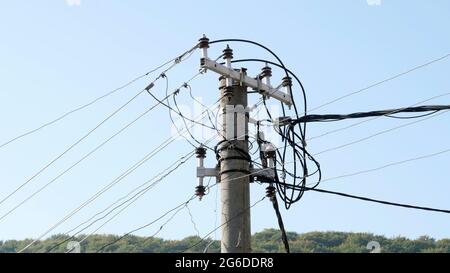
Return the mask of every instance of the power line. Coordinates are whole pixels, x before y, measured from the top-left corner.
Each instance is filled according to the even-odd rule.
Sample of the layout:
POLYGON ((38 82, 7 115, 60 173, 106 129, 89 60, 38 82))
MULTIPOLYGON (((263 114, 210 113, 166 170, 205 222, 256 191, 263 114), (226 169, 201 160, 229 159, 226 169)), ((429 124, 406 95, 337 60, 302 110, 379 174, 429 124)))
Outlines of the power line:
MULTIPOLYGON (((79 243, 83 242, 103 227, 114 219, 121 213, 134 203, 141 197, 144 195, 152 188, 158 183, 160 182, 177 169, 195 154, 192 153, 189 157, 186 158, 182 161, 175 167, 150 185, 140 191, 127 200, 122 203, 111 210, 106 214, 100 218, 95 220, 90 224, 75 234, 78 234, 84 230, 91 226, 95 223, 103 219, 111 213, 116 209, 126 204, 126 205, 115 214, 102 224, 83 238, 79 243)), ((167 222, 171 220, 174 217, 171 217, 167 222)))
MULTIPOLYGON (((343 131, 360 125, 380 118, 384 116, 377 116, 372 118, 351 124, 347 126, 336 129, 331 130, 326 132, 319 135, 314 136, 307 139, 309 141, 311 140, 320 138, 334 133, 342 131, 343 131)), ((449 92, 434 96, 425 100, 423 100, 412 105, 409 106, 412 107, 435 99, 450 95, 450 92, 449 92)), ((393 114, 395 113, 391 113, 389 114, 393 114)))
POLYGON ((152 225, 172 212, 178 209, 182 208, 191 201, 197 197, 193 195, 186 201, 175 207, 171 209, 152 221, 144 225, 134 229, 126 233, 118 238, 112 242, 104 245, 95 251, 97 253, 102 251, 107 247, 112 245, 121 240, 127 236, 133 233, 143 229, 151 225, 152 225))
MULTIPOLYGON (((151 179, 137 187, 130 192, 125 196, 117 200, 111 205, 102 211, 96 214, 87 221, 86 221, 74 228, 70 231, 65 234, 67 234, 76 229, 80 226, 88 222, 96 216, 102 213, 107 210, 119 201, 127 197, 140 188, 153 181, 154 182, 142 189, 131 197, 112 209, 107 213, 101 217, 95 220, 86 226, 82 229, 78 231, 69 238, 51 248, 48 252, 52 250, 75 236, 88 228, 97 222, 103 219, 110 214, 115 210, 126 204, 126 206, 124 207, 93 231, 82 240, 85 240, 115 218, 122 212, 134 203, 156 185, 177 169, 182 165, 194 155, 195 150, 190 152, 172 164, 167 168, 151 179), (155 181, 154 181, 159 175, 160 177, 155 181), (163 175, 164 171, 166 173, 163 175), (171 167, 175 166, 174 168, 171 167), (171 170, 168 169, 172 168, 171 170)), ((204 144, 206 144, 213 139, 211 138, 204 144)))
MULTIPOLYGON (((93 219, 106 211, 121 201, 127 198, 141 188, 145 186, 145 190, 151 188, 155 185, 156 185, 156 179, 161 176, 167 171, 171 168, 178 164, 180 162, 194 154, 194 151, 190 151, 190 152, 179 159, 177 160, 168 167, 162 171, 160 172, 149 180, 135 188, 127 194, 126 195, 121 197, 106 207, 106 208, 99 212, 95 214, 87 220, 86 220, 75 227, 66 232, 65 233, 65 234, 69 234, 77 229, 83 225, 87 224, 88 223, 93 219), (150 183, 150 182, 154 182, 147 186, 146 185, 150 183)), ((75 233, 76 234, 80 233, 82 230, 75 233)), ((140 190, 139 193, 141 192, 140 190)), ((84 227, 83 230, 85 229, 84 227)))
MULTIPOLYGON (((75 238, 76 235, 79 234, 97 222, 105 218, 114 211, 119 208, 128 203, 128 205, 119 212, 119 213, 129 206, 155 186, 164 179, 171 173, 177 169, 182 165, 195 154, 193 150, 188 153, 177 160, 168 167, 153 177, 132 190, 127 194, 118 199, 101 211, 92 216, 92 217, 63 234, 69 235, 73 231, 77 229, 81 226, 85 224, 90 223, 84 227, 73 234, 68 238, 52 247, 46 252, 50 252, 54 249, 68 241, 75 238), (101 214, 111 208, 114 207, 102 216, 89 223, 93 219, 101 214), (115 207, 113 206, 125 199, 127 199, 115 207), (127 198, 135 192, 138 191, 138 192, 129 198, 127 198), (150 185, 146 185, 150 183, 150 185), (142 189, 142 187, 146 187, 142 189), (169 169, 174 168, 171 170, 169 169)), ((112 220, 113 216, 110 219, 99 227, 96 231, 103 226, 108 222, 112 220)), ((113 217, 117 216, 118 212, 115 216, 113 217)))
POLYGON ((33 129, 27 131, 1 144, 0 145, 0 149, 24 137, 34 133, 59 121, 74 113, 84 109, 109 96, 129 86, 139 80, 162 68, 170 63, 178 60, 181 61, 184 56, 189 53, 194 51, 197 47, 196 46, 185 52, 179 56, 170 60, 147 72, 137 77, 125 84, 96 98, 89 102, 73 109, 50 121, 47 122, 33 129))
POLYGON ((97 125, 81 138, 78 140, 73 144, 67 148, 64 152, 60 154, 46 165, 37 172, 22 184, 10 193, 0 201, 0 204, 4 203, 7 200, 13 195, 21 189, 28 184, 36 177, 63 156, 71 150, 85 139, 102 125, 135 99, 146 90, 141 90, 129 100, 119 108, 116 110, 105 119, 97 125))
POLYGON ((320 152, 314 154, 314 156, 320 155, 326 153, 340 149, 346 147, 365 141, 372 138, 392 131, 409 126, 415 124, 419 123, 438 116, 448 112, 448 110, 446 110, 431 116, 418 120, 390 128, 371 135, 361 138, 357 140, 346 143, 341 145, 326 149, 320 152))
POLYGON ((414 67, 405 71, 377 82, 361 89, 354 91, 337 98, 309 110, 309 112, 311 112, 320 109, 324 107, 351 96, 354 95, 361 93, 367 90, 382 84, 393 80, 425 67, 445 59, 449 57, 450 55, 450 54, 446 54, 442 56, 425 63, 414 67))
MULTIPOLYGON (((266 197, 264 196, 263 198, 254 203, 250 206, 234 216, 234 217, 229 218, 229 219, 208 233, 197 242, 194 244, 183 250, 182 253, 183 253, 193 248, 198 245, 202 242, 209 236, 215 232, 217 230, 223 226, 227 224, 236 218, 247 212, 249 210, 264 200, 266 197)), ((232 179, 229 180, 231 180, 238 179, 236 178, 232 179)))
POLYGON ((145 111, 132 121, 123 127, 113 135, 97 146, 92 150, 86 154, 80 159, 73 164, 58 175, 47 183, 34 192, 11 209, 0 217, 0 221, 1 221, 10 214, 23 205, 35 196, 41 192, 56 181, 61 177, 72 169, 87 158, 113 139, 115 137, 123 132, 140 119, 146 115, 152 110, 157 107, 160 103, 157 103, 145 111))
POLYGON ((187 206, 185 206, 188 212, 190 219, 191 222, 195 231, 197 236, 200 237, 200 232, 198 228, 196 222, 195 224, 194 218, 190 209, 189 208, 188 204, 185 205, 187 206))
MULTIPOLYGON (((135 164, 99 191, 92 196, 86 201, 81 205, 72 211, 57 223, 51 227, 35 240, 19 251, 22 252, 27 249, 32 245, 42 238, 57 227, 66 221, 79 211, 99 197, 105 192, 111 188, 122 180, 143 164, 154 156, 161 151, 175 140, 177 136, 172 136, 150 152, 144 156, 144 158, 135 163, 135 164)), ((200 116, 202 119, 204 112, 200 116)))
POLYGON ((311 190, 317 192, 325 193, 355 199, 371 202, 387 205, 400 207, 412 209, 422 210, 434 212, 440 212, 450 214, 450 210, 439 209, 435 208, 419 206, 406 204, 392 202, 381 200, 366 197, 353 195, 340 192, 331 191, 322 189, 317 189, 307 188, 307 190, 311 190))
POLYGON ((313 115, 307 115, 291 121, 291 124, 295 124, 303 122, 321 122, 338 121, 347 119, 364 118, 370 117, 383 116, 393 118, 417 118, 424 117, 424 115, 404 117, 392 116, 394 114, 403 113, 428 112, 432 112, 425 115, 428 115, 433 114, 439 111, 448 110, 450 109, 450 105, 426 105, 424 106, 410 107, 394 109, 385 110, 381 110, 366 112, 361 112, 349 114, 341 115, 343 114, 335 114, 313 115))
POLYGON ((289 243, 284 225, 284 224, 281 213, 279 209, 278 202, 274 191, 272 198, 271 196, 271 201, 277 218, 279 227, 281 232, 281 236, 282 240, 286 253, 290 253, 290 248, 289 243))
POLYGON ((105 192, 114 186, 139 167, 158 153, 166 147, 176 139, 175 137, 171 137, 154 149, 149 153, 141 160, 136 163, 126 171, 119 176, 92 196, 80 206, 71 212, 62 219, 48 230, 42 234, 39 238, 33 241, 20 251, 21 252, 25 250, 29 247, 36 242, 60 225, 66 221, 83 208, 89 204, 100 196, 105 192))
MULTIPOLYGON (((82 137, 70 146, 64 151, 42 168, 36 173, 0 201, 0 205, 10 198, 13 195, 29 183, 40 174, 52 165, 58 160, 75 147, 105 123, 128 105, 144 92, 149 90, 149 88, 153 87, 155 82, 162 76, 160 75, 154 79, 146 88, 140 91, 136 94, 124 104, 117 109, 103 120, 87 133, 82 137)), ((164 74, 178 64, 176 61, 175 63, 165 70, 164 74)))
MULTIPOLYGON (((130 198, 114 208, 104 216, 96 220, 82 230, 77 232, 77 234, 81 232, 98 221, 104 218, 116 209, 126 204, 126 206, 124 207, 106 221, 93 231, 86 236, 83 241, 90 237, 96 232, 118 216, 121 213, 134 203, 140 198, 144 195, 155 185, 164 179, 183 164, 195 154, 191 151, 189 156, 185 156, 183 160, 175 167, 159 178, 159 179, 140 191, 136 194, 130 198)), ((190 211, 186 203, 186 207, 190 214, 190 211)), ((215 185, 210 187, 207 185, 208 190, 215 185)), ((213 139, 209 139, 206 144, 213 139)), ((191 219, 192 221, 192 215, 191 219)))
POLYGON ((450 152, 450 148, 448 149, 442 150, 438 152, 433 153, 420 156, 403 160, 389 163, 381 166, 369 169, 359 171, 328 178, 322 180, 322 182, 332 181, 343 178, 351 177, 359 175, 373 172, 377 171, 394 166, 403 164, 420 160, 438 156, 450 152))

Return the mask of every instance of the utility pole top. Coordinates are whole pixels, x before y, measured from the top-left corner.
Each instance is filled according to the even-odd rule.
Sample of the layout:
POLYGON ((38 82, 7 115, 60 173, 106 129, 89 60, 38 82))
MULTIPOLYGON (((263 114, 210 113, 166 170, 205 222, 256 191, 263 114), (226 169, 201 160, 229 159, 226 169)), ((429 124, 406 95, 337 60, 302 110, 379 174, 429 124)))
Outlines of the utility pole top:
POLYGON ((267 66, 263 68, 263 75, 258 75, 254 78, 250 77, 243 73, 234 70, 231 66, 231 59, 234 57, 231 49, 227 44, 227 48, 223 52, 223 57, 225 60, 225 65, 219 63, 209 58, 208 57, 209 39, 204 35, 199 41, 198 47, 201 49, 201 68, 213 71, 231 80, 235 80, 259 92, 266 97, 271 97, 280 101, 288 106, 292 106, 292 99, 290 95, 290 86, 284 85, 285 81, 277 87, 273 87, 270 83, 271 72, 270 67, 267 66), (279 90, 284 87, 283 91, 279 90), (263 79, 267 79, 263 83, 263 79))

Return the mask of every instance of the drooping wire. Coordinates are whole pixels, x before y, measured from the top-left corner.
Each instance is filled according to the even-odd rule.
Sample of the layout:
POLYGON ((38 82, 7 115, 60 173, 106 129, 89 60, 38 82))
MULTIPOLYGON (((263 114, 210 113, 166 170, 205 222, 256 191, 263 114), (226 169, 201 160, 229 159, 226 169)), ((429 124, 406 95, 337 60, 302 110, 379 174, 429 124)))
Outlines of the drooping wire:
POLYGON ((127 236, 138 231, 146 228, 152 225, 166 216, 172 212, 177 210, 181 208, 181 209, 185 207, 188 203, 196 198, 195 194, 186 201, 167 211, 163 214, 157 218, 150 222, 144 225, 127 232, 113 241, 100 247, 100 248, 95 251, 97 253, 101 252, 106 248, 112 245, 113 245, 127 236))
POLYGON ((0 205, 10 198, 24 187, 33 181, 34 179, 57 161, 80 143, 95 131, 102 125, 124 108, 134 100, 141 94, 146 90, 141 90, 136 94, 129 100, 124 104, 108 116, 87 133, 84 135, 55 158, 53 159, 19 186, 17 187, 11 192, 6 196, 0 200, 0 205))
POLYGON ((376 203, 392 206, 407 208, 412 209, 428 211, 433 212, 439 212, 443 213, 450 214, 450 210, 427 207, 408 204, 399 203, 376 199, 366 197, 362 196, 353 195, 345 193, 315 188, 306 188, 306 190, 309 190, 317 192, 329 194, 336 195, 349 198, 376 203))
POLYGON ((363 88, 346 94, 330 101, 326 103, 320 105, 309 110, 309 112, 311 112, 317 110, 334 103, 354 95, 358 94, 385 83, 401 77, 415 71, 423 68, 440 61, 450 57, 450 54, 446 54, 442 56, 422 64, 418 65, 407 70, 382 80, 363 88))
POLYGON ((73 231, 77 229, 81 226, 89 223, 68 238, 52 247, 46 252, 51 252, 52 250, 65 243, 76 238, 76 236, 96 223, 101 220, 105 218, 117 209, 125 205, 127 205, 119 211, 119 212, 109 219, 93 232, 89 236, 95 232, 109 222, 125 209, 135 202, 141 197, 181 166, 194 155, 194 151, 190 151, 190 152, 183 156, 168 167, 144 183, 135 188, 124 196, 118 199, 106 208, 92 216, 92 217, 73 228, 65 233, 63 234, 69 235, 73 231), (100 215, 109 209, 111 209, 102 216, 92 221, 95 217, 100 215), (116 206, 114 205, 125 199, 125 200, 116 206), (133 195, 130 197, 128 196, 133 195))
POLYGON ((23 248, 20 252, 22 252, 27 249, 32 245, 42 238, 57 227, 69 219, 78 212, 103 194, 137 169, 150 159, 160 152, 175 140, 177 136, 172 136, 150 152, 123 173, 116 178, 97 192, 87 200, 81 205, 72 211, 58 222, 42 234, 36 239, 23 248))
MULTIPOLYGON (((343 131, 348 129, 353 128, 362 124, 382 118, 383 116, 376 116, 369 119, 367 119, 351 124, 350 125, 335 129, 328 131, 319 135, 314 136, 307 139, 309 141, 311 140, 320 138, 328 135, 343 131)), ((422 100, 409 106, 409 107, 413 107, 427 102, 435 99, 450 95, 450 92, 446 92, 438 95, 433 96, 424 100, 422 100)), ((395 112, 387 114, 395 114, 395 112)))
POLYGON ((94 104, 103 99, 108 97, 129 86, 141 79, 164 67, 173 62, 179 60, 181 61, 184 56, 193 52, 197 47, 196 46, 176 57, 170 60, 133 79, 127 83, 104 94, 83 105, 77 107, 69 111, 50 121, 46 122, 39 126, 33 129, 27 131, 1 144, 0 145, 0 149, 26 136, 30 135, 63 119, 94 104))
MULTIPOLYGON (((83 225, 92 220, 92 219, 106 211, 120 201, 126 198, 140 188, 151 182, 161 175, 161 177, 148 186, 141 190, 136 194, 111 210, 105 215, 99 219, 97 219, 89 224, 88 226, 77 232, 65 241, 75 238, 75 236, 94 224, 96 222, 104 218, 115 210, 128 203, 126 206, 99 227, 94 232, 96 231, 115 218, 115 217, 145 194, 145 193, 171 173, 182 165, 190 158, 194 155, 195 149, 186 155, 182 157, 167 168, 151 179, 137 187, 130 192, 125 196, 120 198, 110 205, 105 209, 97 213, 89 219, 78 225, 74 228, 64 234, 68 234, 83 225), (174 166, 175 166, 172 170, 168 170, 174 166), (165 176, 162 174, 166 172, 165 176)), ((133 170, 149 159, 148 155, 155 156, 154 149, 153 151, 137 163, 131 168, 126 171, 133 170)), ((163 142, 164 146, 160 149, 156 151, 158 152, 163 149, 175 139, 176 137, 173 136, 167 140, 163 142), (168 140, 172 140, 169 143, 168 140)), ((203 144, 204 146, 208 147, 207 144, 214 139, 212 137, 203 144)), ((53 250, 64 242, 62 242, 57 245, 51 248, 49 251, 53 250)), ((204 112, 200 116, 195 119, 203 119, 204 112)), ((131 172, 122 174, 122 176, 129 174, 131 172)), ((89 235, 88 236, 93 235, 93 232, 89 235)), ((121 180, 125 177, 120 177, 121 180)), ((183 132, 177 132, 180 134, 183 132)), ((162 143, 161 145, 156 148, 161 147, 162 143)))
POLYGON ((209 232, 203 237, 198 241, 185 249, 180 253, 184 253, 189 250, 193 248, 201 243, 212 234, 217 230, 235 219, 245 213, 249 210, 254 207, 265 199, 266 197, 264 196, 263 198, 257 201, 247 208, 243 209, 243 210, 227 220, 220 225, 215 228, 211 231, 209 232))
MULTIPOLYGON (((139 95, 153 87, 155 82, 161 78, 161 75, 158 75, 148 86, 137 93, 130 99, 113 112, 110 114, 93 128, 71 145, 55 158, 48 163, 24 182, 16 188, 10 193, 2 199, 0 201, 0 205, 10 198, 24 187, 30 183, 38 176, 66 154, 87 138, 94 132, 123 109, 136 99, 139 95)), ((180 61, 177 59, 173 64, 164 70, 164 73, 166 73, 179 63, 180 61)))
MULTIPOLYGON (((306 178, 309 177, 308 170, 308 165, 307 161, 310 157, 307 152, 306 147, 306 121, 299 128, 299 135, 295 131, 297 126, 286 127, 282 128, 278 127, 277 133, 280 135, 283 143, 282 151, 279 155, 281 159, 281 162, 287 161, 286 154, 287 156, 287 147, 290 146, 292 157, 295 163, 292 171, 291 172, 285 169, 285 165, 281 164, 281 179, 285 180, 285 173, 293 173, 292 178, 292 184, 297 186, 297 178, 302 177, 299 183, 303 185, 306 183, 306 178), (303 175, 299 176, 297 174, 297 160, 302 168, 303 175), (300 143, 301 146, 300 153, 296 150, 299 145, 294 145, 294 143, 300 143)), ((307 110, 306 92, 303 85, 298 76, 282 64, 280 64, 266 60, 260 59, 242 59, 238 60, 232 60, 231 63, 246 62, 260 62, 273 65, 283 69, 287 76, 291 75, 299 85, 304 96, 305 111, 304 112, 306 116, 307 110)), ((285 207, 288 208, 302 197, 303 192, 298 192, 298 195, 294 196, 295 192, 293 190, 289 193, 285 187, 278 187, 278 192, 285 203, 285 207)), ((264 95, 263 97, 263 104, 266 110, 268 116, 272 121, 272 116, 267 107, 264 95)), ((292 99, 295 105, 295 101, 292 95, 292 86, 290 83, 290 88, 292 99)), ((299 118, 297 111, 295 111, 297 118, 299 118)), ((283 111, 283 116, 284 115, 284 108, 283 111)))
POLYGON ((186 206, 185 206, 189 215, 190 219, 191 222, 195 231, 197 236, 200 237, 200 232, 195 221, 194 220, 193 214, 192 213, 187 203, 186 206))
POLYGON ((336 146, 329 148, 326 149, 314 154, 314 156, 321 155, 329 152, 338 150, 346 147, 366 141, 380 135, 388 133, 396 130, 416 124, 430 119, 439 116, 448 112, 450 110, 445 110, 433 115, 417 120, 410 122, 397 126, 386 129, 362 138, 336 146))
POLYGON ((60 178, 71 170, 86 159, 97 151, 109 142, 114 138, 123 132, 139 120, 145 116, 149 113, 159 105, 159 103, 154 105, 127 124, 114 134, 110 137, 97 146, 69 167, 63 171, 54 178, 48 182, 24 199, 11 209, 5 213, 0 216, 0 222, 9 215, 41 192, 54 183, 60 178))

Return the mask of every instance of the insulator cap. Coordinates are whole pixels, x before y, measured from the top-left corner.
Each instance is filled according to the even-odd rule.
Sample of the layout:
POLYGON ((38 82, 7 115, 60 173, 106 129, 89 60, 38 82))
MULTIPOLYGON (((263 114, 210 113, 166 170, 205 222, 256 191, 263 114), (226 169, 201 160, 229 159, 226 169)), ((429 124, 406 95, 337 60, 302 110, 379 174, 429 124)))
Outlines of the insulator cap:
POLYGON ((291 77, 284 77, 282 80, 282 85, 283 87, 290 86, 292 85, 292 81, 291 77))
POLYGON ((209 48, 209 40, 204 34, 203 37, 198 40, 199 42, 198 47, 201 48, 209 48))
POLYGON ((264 153, 264 157, 267 159, 268 158, 275 158, 276 154, 275 151, 265 151, 264 153))
POLYGON ((266 197, 271 198, 275 197, 275 187, 271 185, 267 187, 266 190, 266 197))
POLYGON ((200 201, 202 198, 205 194, 205 187, 203 186, 197 186, 195 189, 195 195, 199 197, 200 201))
POLYGON ((197 158, 205 158, 206 156, 206 148, 202 147, 198 147, 197 149, 196 147, 195 153, 197 158))
POLYGON ((271 77, 272 75, 272 71, 271 67, 267 66, 266 66, 261 69, 262 71, 261 76, 264 77, 271 77))
POLYGON ((225 86, 224 95, 230 99, 233 95, 233 87, 229 86, 227 87, 226 88, 225 86))
POLYGON ((223 59, 233 59, 233 51, 229 46, 228 44, 227 46, 223 51, 223 59))

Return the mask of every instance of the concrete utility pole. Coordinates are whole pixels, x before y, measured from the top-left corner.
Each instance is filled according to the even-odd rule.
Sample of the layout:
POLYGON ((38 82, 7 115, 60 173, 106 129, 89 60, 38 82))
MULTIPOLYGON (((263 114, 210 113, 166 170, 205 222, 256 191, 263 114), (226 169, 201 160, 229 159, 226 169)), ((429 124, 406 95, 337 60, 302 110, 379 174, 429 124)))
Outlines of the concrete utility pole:
POLYGON ((222 78, 220 87, 222 99, 221 98, 222 120, 222 140, 218 148, 220 152, 219 172, 220 178, 222 211, 221 216, 222 229, 221 250, 222 253, 247 253, 251 252, 251 245, 250 241, 251 237, 250 216, 250 203, 249 182, 250 164, 246 156, 248 153, 248 116, 246 112, 247 104, 247 86, 241 86, 239 82, 233 80, 231 86, 226 85, 227 79, 222 78))
POLYGON ((204 163, 206 155, 206 149, 202 147, 197 148, 196 154, 199 161, 197 169, 198 185, 196 189, 196 195, 201 199, 205 193, 205 188, 203 181, 205 177, 217 177, 221 188, 221 202, 222 206, 221 219, 222 230, 221 247, 221 253, 251 253, 250 202, 250 195, 249 188, 251 173, 256 172, 262 175, 262 171, 250 167, 251 159, 248 153, 248 130, 249 116, 247 110, 247 87, 252 88, 268 98, 273 98, 280 101, 288 106, 292 105, 292 100, 289 92, 278 90, 284 86, 272 87, 270 80, 271 73, 269 67, 263 68, 263 73, 253 77, 247 76, 246 69, 233 69, 231 63, 233 52, 228 46, 223 52, 224 65, 208 57, 209 39, 204 36, 199 41, 198 47, 201 51, 201 69, 209 70, 221 75, 220 80, 222 122, 221 137, 216 150, 219 161, 217 168, 205 168, 204 163))

